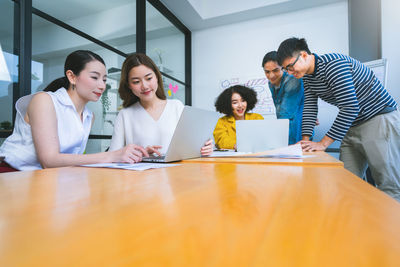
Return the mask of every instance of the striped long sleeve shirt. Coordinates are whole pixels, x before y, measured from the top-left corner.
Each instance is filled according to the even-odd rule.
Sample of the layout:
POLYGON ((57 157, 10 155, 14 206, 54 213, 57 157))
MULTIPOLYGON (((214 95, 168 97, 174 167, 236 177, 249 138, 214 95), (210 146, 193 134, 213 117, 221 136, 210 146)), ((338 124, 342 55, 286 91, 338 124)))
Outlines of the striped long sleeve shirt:
POLYGON ((378 113, 386 107, 398 107, 395 101, 389 94, 382 84, 371 70, 360 62, 348 56, 333 53, 319 56, 315 54, 315 68, 313 74, 307 74, 303 76, 304 90, 305 95, 302 126, 302 135, 312 135, 318 111, 318 98, 319 98, 339 108, 339 112, 333 124, 330 129, 326 134, 330 138, 341 141, 347 132, 349 128, 366 121, 378 113))

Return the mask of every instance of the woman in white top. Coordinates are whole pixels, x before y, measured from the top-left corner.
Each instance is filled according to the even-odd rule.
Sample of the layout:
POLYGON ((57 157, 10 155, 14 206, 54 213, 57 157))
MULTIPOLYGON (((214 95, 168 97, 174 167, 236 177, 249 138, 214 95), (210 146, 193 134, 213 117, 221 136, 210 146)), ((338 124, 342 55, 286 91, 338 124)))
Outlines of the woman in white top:
MULTIPOLYGON (((166 152, 183 109, 183 104, 178 100, 167 100, 165 94, 161 74, 154 62, 145 54, 135 53, 126 58, 122 67, 119 91, 120 96, 123 101, 123 108, 119 113, 115 121, 113 134, 110 147, 110 152, 132 143, 145 147, 148 153, 155 153, 159 155, 166 152)), ((213 146, 212 140, 208 140, 201 149, 201 155, 211 155, 213 146)))
POLYGON ((105 64, 102 58, 93 52, 84 50, 79 50, 70 54, 66 59, 64 67, 65 76, 54 81, 42 92, 32 95, 25 96, 18 100, 16 105, 17 115, 13 134, 5 140, 0 149, 0 156, 6 156, 1 166, 17 170, 32 170, 44 168, 108 162, 127 162, 132 163, 140 161, 143 155, 148 156, 147 152, 142 148, 133 144, 112 152, 106 152, 94 154, 83 154, 94 117, 92 113, 85 105, 90 101, 97 101, 105 90, 106 74, 105 64))

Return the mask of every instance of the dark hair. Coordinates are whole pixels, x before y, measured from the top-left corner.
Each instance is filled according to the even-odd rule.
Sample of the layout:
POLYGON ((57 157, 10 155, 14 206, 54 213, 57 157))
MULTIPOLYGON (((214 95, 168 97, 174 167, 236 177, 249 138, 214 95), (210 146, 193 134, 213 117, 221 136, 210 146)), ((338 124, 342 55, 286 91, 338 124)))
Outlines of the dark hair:
POLYGON ((282 62, 286 59, 290 57, 292 57, 297 53, 301 51, 304 51, 311 55, 311 53, 308 47, 306 40, 303 38, 299 39, 299 38, 292 37, 292 38, 287 39, 281 43, 277 51, 277 61, 279 65, 282 65, 282 62))
POLYGON ((233 115, 232 108, 231 100, 234 93, 238 93, 247 103, 246 113, 254 108, 256 103, 257 103, 257 93, 252 89, 248 87, 241 85, 236 85, 228 88, 223 91, 218 97, 215 103, 216 110, 221 113, 225 114, 229 116, 233 115))
POLYGON ((277 59, 277 52, 275 51, 271 51, 267 53, 264 57, 262 62, 262 66, 263 68, 265 64, 270 61, 277 62, 278 62, 277 59))
POLYGON ((74 74, 78 76, 85 67, 87 63, 91 62, 96 60, 100 62, 105 66, 105 62, 100 56, 95 53, 91 51, 85 50, 76 50, 68 55, 65 61, 64 68, 64 77, 59 78, 51 82, 43 91, 49 91, 56 92, 59 88, 63 87, 68 90, 70 84, 68 79, 65 74, 70 69, 74 74))
POLYGON ((158 68, 155 63, 151 59, 151 58, 144 54, 140 53, 133 53, 126 58, 122 66, 120 83, 118 91, 121 99, 123 100, 123 107, 128 107, 133 104, 139 101, 139 98, 133 94, 129 86, 129 73, 131 69, 138 66, 143 65, 153 70, 157 78, 158 82, 158 87, 156 91, 156 96, 160 99, 165 100, 166 98, 161 74, 158 68))

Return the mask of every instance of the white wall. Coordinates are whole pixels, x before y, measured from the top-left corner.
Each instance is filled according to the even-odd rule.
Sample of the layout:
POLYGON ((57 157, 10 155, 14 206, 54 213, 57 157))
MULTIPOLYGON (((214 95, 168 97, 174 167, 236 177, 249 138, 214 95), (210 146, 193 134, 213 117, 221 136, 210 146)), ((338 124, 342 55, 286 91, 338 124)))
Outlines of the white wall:
POLYGON ((400 9, 400 2, 391 0, 382 0, 382 57, 388 59, 388 66, 387 87, 390 94, 394 97, 398 104, 400 104, 400 54, 399 50, 400 38, 399 30, 400 22, 400 17, 398 13, 400 9))
POLYGON ((341 2, 320 7, 313 8, 255 20, 193 32, 193 42, 192 46, 193 60, 193 81, 192 85, 193 99, 193 105, 205 109, 214 110, 214 102, 220 91, 220 81, 226 78, 248 76, 256 76, 265 77, 261 64, 263 56, 269 51, 277 49, 281 41, 290 37, 305 37, 311 50, 319 54, 333 52, 348 54, 348 13, 347 2, 341 2))

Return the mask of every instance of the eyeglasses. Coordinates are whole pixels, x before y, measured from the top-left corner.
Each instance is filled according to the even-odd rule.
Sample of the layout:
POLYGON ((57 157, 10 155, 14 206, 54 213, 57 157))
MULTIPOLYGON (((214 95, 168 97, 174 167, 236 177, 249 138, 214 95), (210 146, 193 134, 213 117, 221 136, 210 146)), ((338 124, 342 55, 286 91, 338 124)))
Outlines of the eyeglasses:
POLYGON ((300 56, 300 54, 299 54, 296 59, 293 63, 289 64, 285 67, 283 67, 284 70, 289 71, 294 71, 294 66, 297 62, 300 56))
POLYGON ((282 68, 280 67, 281 68, 276 68, 270 71, 271 70, 268 70, 264 69, 265 74, 268 75, 272 72, 272 73, 277 74, 281 71, 282 68))

